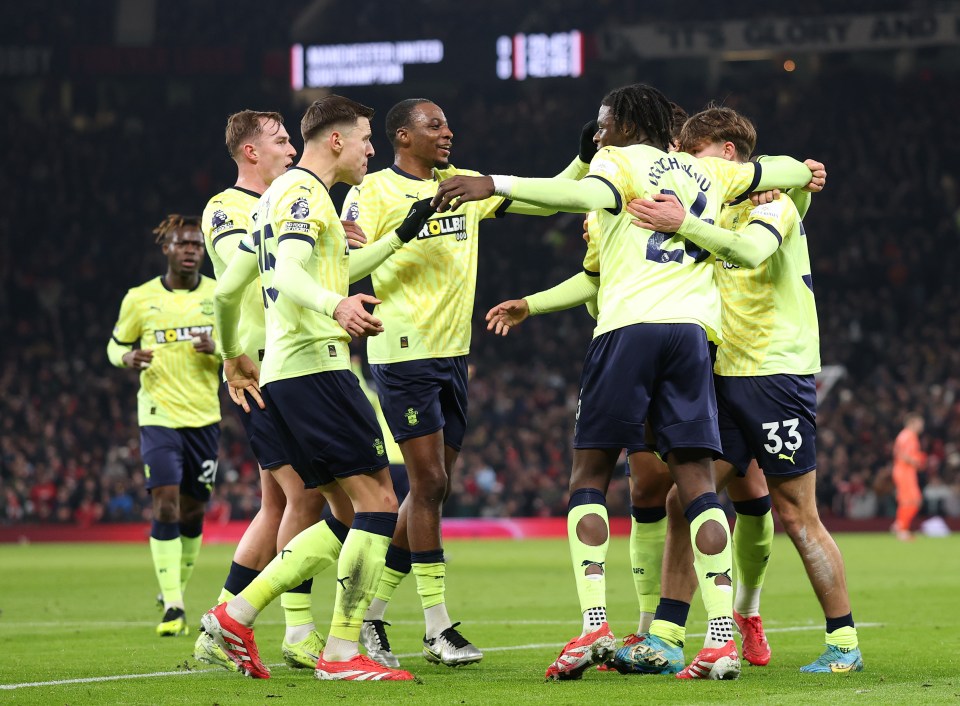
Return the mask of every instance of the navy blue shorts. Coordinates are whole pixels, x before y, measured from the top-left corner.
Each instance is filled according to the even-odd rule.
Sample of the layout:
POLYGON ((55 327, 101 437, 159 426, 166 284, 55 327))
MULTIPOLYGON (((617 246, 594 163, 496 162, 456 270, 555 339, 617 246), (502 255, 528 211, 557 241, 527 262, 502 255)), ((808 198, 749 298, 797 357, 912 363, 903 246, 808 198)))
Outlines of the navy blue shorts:
POLYGON ((281 441, 281 437, 269 408, 263 410, 253 400, 248 398, 251 411, 247 414, 240 406, 235 407, 243 425, 252 450, 261 468, 265 470, 271 470, 290 463, 290 456, 281 441))
POLYGON ((180 493, 205 503, 209 500, 216 477, 218 465, 218 445, 220 433, 219 423, 197 428, 170 428, 158 426, 144 426, 140 428, 140 444, 147 489, 164 486, 180 486, 180 493))
POLYGON ((574 448, 626 448, 634 450, 649 448, 646 442, 645 425, 649 420, 658 452, 665 458, 669 451, 678 448, 699 448, 719 453, 720 449, 716 402, 708 343, 704 330, 696 324, 659 324, 646 323, 632 325, 602 334, 593 340, 587 352, 580 383, 581 390, 574 436, 574 448))
POLYGON ((373 409, 363 392, 354 373, 348 370, 335 370, 270 382, 262 388, 265 404, 276 413, 274 417, 282 446, 288 450, 293 466, 303 480, 306 488, 329 484, 340 478, 376 472, 388 465, 382 434, 373 409))
POLYGON ((717 375, 715 379, 717 393, 722 450, 721 458, 733 464, 740 474, 744 475, 751 460, 755 458, 766 475, 785 476, 801 475, 816 468, 816 387, 814 375, 780 375, 741 377, 717 375))
POLYGON ((444 444, 458 451, 462 448, 466 430, 468 377, 466 356, 425 359, 385 364, 375 364, 370 366, 386 421, 397 442, 430 434, 442 429, 444 444))

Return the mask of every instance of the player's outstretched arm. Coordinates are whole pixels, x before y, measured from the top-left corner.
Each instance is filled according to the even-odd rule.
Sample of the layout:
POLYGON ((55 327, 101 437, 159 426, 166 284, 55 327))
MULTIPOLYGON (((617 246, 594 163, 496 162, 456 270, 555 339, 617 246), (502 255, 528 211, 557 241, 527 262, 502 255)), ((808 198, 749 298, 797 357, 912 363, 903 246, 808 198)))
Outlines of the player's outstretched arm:
POLYGON ((511 328, 519 326, 529 315, 529 308, 526 299, 516 299, 505 301, 491 308, 486 314, 487 330, 492 332, 496 335, 507 336, 511 328))
POLYGON ((796 188, 809 188, 813 191, 821 189, 826 175, 825 171, 818 177, 809 167, 795 159, 787 156, 765 157, 762 163, 757 166, 760 171, 759 178, 754 190, 762 191, 777 188, 781 189, 796 188))
POLYGON ((707 223, 687 212, 675 196, 656 193, 652 199, 634 199, 627 206, 628 212, 635 217, 633 224, 647 230, 679 234, 729 263, 746 268, 755 268, 775 252, 782 242, 782 235, 766 222, 752 222, 741 231, 727 230, 715 225, 707 223))
POLYGON ((438 212, 455 209, 463 203, 488 198, 494 194, 542 207, 565 212, 584 213, 595 210, 618 208, 617 197, 609 187, 598 179, 586 178, 580 181, 558 178, 525 178, 498 175, 477 177, 455 176, 442 182, 432 203, 438 212))
POLYGON ((252 249, 250 244, 243 242, 237 249, 222 276, 217 282, 214 296, 215 324, 221 342, 221 354, 224 359, 237 357, 243 353, 237 330, 242 302, 242 293, 245 287, 256 279, 259 270, 256 253, 252 249))
POLYGON ((250 407, 246 397, 248 393, 261 409, 265 408, 259 388, 259 370, 256 365, 248 356, 242 353, 239 357, 224 359, 224 375, 228 385, 228 390, 232 400, 246 412, 250 413, 250 407))
POLYGON ((530 316, 569 309, 585 303, 595 319, 595 307, 590 309, 590 302, 595 303, 600 279, 582 272, 551 288, 519 299, 505 301, 490 309, 486 314, 487 330, 499 335, 506 336, 511 328, 517 327, 530 316))
MULTIPOLYGON (((350 264, 349 275, 351 284, 368 275, 390 257, 406 243, 415 239, 426 223, 435 212, 430 203, 430 199, 423 199, 413 203, 404 220, 393 233, 380 239, 371 245, 352 251, 350 255, 350 264)), ((351 223, 359 229, 355 222, 346 221, 343 223, 351 223)))

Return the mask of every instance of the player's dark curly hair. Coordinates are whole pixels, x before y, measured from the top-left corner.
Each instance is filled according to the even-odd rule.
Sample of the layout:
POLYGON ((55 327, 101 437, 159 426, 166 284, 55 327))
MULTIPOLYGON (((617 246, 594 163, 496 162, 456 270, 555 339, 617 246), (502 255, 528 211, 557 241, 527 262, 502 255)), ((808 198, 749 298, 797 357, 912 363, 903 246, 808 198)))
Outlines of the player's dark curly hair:
POLYGON ((634 138, 640 138, 642 132, 653 146, 665 151, 672 140, 672 132, 674 116, 672 105, 659 90, 649 85, 638 83, 613 90, 604 97, 601 104, 611 108, 615 122, 625 135, 634 138))
POLYGON ((391 107, 386 115, 385 122, 386 136, 393 147, 396 148, 397 132, 400 128, 410 126, 411 116, 416 107, 425 103, 434 103, 434 101, 424 98, 411 98, 403 100, 391 107))
POLYGON ((172 233, 185 226, 193 226, 200 227, 201 219, 199 216, 186 216, 179 214, 169 214, 165 218, 152 232, 156 235, 155 242, 162 245, 172 233))
POLYGON ((679 140, 680 133, 684 125, 689 118, 688 113, 678 104, 671 101, 670 103, 672 110, 673 119, 671 133, 672 138, 671 142, 675 142, 679 140))

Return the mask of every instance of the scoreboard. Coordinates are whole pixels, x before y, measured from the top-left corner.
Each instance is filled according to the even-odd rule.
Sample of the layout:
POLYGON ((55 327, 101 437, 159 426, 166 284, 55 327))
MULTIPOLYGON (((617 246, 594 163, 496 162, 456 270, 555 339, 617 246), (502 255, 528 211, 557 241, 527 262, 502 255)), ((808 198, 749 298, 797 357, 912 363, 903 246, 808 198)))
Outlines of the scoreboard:
POLYGON ((290 67, 291 87, 295 90, 344 86, 361 86, 401 84, 412 78, 439 80, 461 77, 482 81, 513 80, 519 81, 557 77, 578 78, 584 71, 583 34, 577 30, 549 33, 523 33, 452 42, 436 38, 362 43, 315 45, 295 44, 290 49, 290 67))

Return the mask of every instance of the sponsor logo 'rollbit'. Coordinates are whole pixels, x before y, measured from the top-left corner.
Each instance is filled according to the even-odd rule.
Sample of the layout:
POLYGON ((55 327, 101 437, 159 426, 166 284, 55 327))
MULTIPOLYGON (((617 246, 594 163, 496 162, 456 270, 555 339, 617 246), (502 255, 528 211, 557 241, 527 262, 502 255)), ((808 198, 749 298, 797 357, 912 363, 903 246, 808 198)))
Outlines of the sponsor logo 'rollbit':
POLYGON ((154 331, 156 344, 163 344, 192 341, 193 338, 204 333, 208 335, 212 335, 214 327, 210 325, 194 326, 177 327, 165 329, 158 329, 154 331))
POLYGON ((467 239, 468 235, 466 229, 466 216, 462 215, 455 215, 428 220, 416 237, 419 239, 426 239, 446 235, 453 235, 457 241, 463 241, 467 239))

